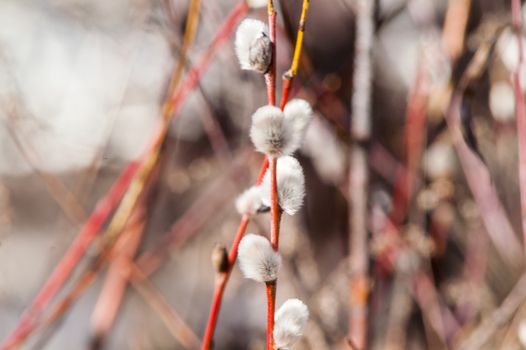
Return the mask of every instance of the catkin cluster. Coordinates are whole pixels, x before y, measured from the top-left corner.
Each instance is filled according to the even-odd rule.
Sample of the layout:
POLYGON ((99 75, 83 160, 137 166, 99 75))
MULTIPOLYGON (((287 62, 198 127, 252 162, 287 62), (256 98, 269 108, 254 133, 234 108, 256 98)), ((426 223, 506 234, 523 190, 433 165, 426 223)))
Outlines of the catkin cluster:
MULTIPOLYGON (((266 105, 259 108, 253 113, 250 137, 256 150, 264 154, 270 159, 276 159, 276 182, 279 209, 289 215, 294 215, 302 206, 305 194, 305 182, 302 167, 293 154, 300 148, 313 113, 310 105, 306 100, 296 99, 287 103, 283 110, 272 105, 266 105)), ((254 19, 245 19, 239 26, 236 34, 235 49, 241 68, 265 74, 272 68, 273 47, 268 35, 268 26, 262 22, 254 19)), ((240 269, 245 277, 261 283, 275 283, 282 261, 281 256, 266 237, 254 234, 248 234, 240 241, 238 256, 240 269)), ((288 299, 275 314, 274 341, 276 349, 288 349, 301 337, 308 320, 309 313, 306 305, 298 299, 288 299)), ((261 184, 247 189, 236 199, 236 208, 241 215, 252 216, 267 212, 271 204, 271 175, 268 169, 261 184)))

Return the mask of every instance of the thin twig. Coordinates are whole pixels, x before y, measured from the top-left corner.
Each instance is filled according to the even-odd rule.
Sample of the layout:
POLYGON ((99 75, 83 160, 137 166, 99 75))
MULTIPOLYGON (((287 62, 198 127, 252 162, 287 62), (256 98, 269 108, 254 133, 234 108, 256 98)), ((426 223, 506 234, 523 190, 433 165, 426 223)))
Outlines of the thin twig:
POLYGON ((271 65, 268 72, 264 75, 267 90, 268 104, 271 105, 276 105, 276 74, 277 64, 276 59, 277 55, 276 36, 276 12, 273 4, 273 0, 268 0, 267 4, 267 8, 269 31, 270 31, 269 36, 271 42, 272 48, 272 58, 271 65))
POLYGON ((350 206, 350 289, 349 337, 358 349, 365 349, 367 345, 367 321, 369 285, 368 272, 368 258, 367 203, 369 174, 366 145, 370 138, 371 120, 371 92, 372 70, 371 58, 374 35, 374 1, 363 0, 357 2, 357 10, 356 41, 352 105, 352 119, 350 132, 353 142, 351 149, 350 163, 351 169, 350 173, 349 188, 351 201, 350 206))
POLYGON ((127 279, 122 272, 122 262, 133 259, 139 247, 145 229, 147 214, 147 203, 151 192, 154 185, 157 181, 159 174, 159 166, 157 166, 153 174, 148 180, 146 187, 137 205, 134 209, 122 233, 117 240, 112 250, 111 263, 100 295, 91 317, 91 338, 90 345, 94 350, 100 348, 104 340, 112 327, 122 302, 127 285, 127 279))
POLYGON ((12 125, 17 122, 15 116, 10 116, 9 121, 6 125, 10 131, 9 133, 17 148, 32 169, 32 170, 45 185, 49 193, 69 219, 75 224, 80 224, 86 220, 86 214, 81 204, 75 196, 64 184, 59 178, 42 170, 40 165, 43 163, 42 159, 30 142, 25 140, 28 138, 21 139, 16 125, 12 125))
POLYGON ((165 324, 168 329, 181 344, 187 349, 198 349, 200 342, 198 338, 188 325, 184 321, 180 315, 173 309, 165 299, 155 288, 144 273, 134 264, 130 260, 128 266, 130 270, 130 279, 133 286, 144 299, 157 313, 165 324))
POLYGON ((283 75, 283 87, 282 96, 280 104, 280 108, 283 110, 289 98, 289 96, 293 83, 295 77, 296 77, 299 65, 302 50, 303 46, 303 40, 305 28, 306 18, 309 6, 309 0, 303 0, 301 13, 298 28, 296 42, 294 50, 293 58, 290 69, 283 75))
POLYGON ((124 232, 119 238, 115 245, 115 257, 112 261, 107 273, 106 279, 103 286, 98 300, 93 310, 91 318, 90 345, 91 349, 96 350, 101 348, 104 341, 111 329, 117 316, 121 304, 127 287, 127 279, 122 272, 122 262, 133 258, 139 246, 145 227, 144 204, 140 204, 135 210, 124 232))
POLYGON ((227 283, 236 260, 239 244, 246 231, 248 224, 250 220, 248 216, 244 215, 241 220, 233 243, 229 253, 227 270, 220 275, 217 281, 209 317, 204 335, 201 349, 206 350, 210 349, 212 344, 216 325, 221 305, 223 294, 227 283))

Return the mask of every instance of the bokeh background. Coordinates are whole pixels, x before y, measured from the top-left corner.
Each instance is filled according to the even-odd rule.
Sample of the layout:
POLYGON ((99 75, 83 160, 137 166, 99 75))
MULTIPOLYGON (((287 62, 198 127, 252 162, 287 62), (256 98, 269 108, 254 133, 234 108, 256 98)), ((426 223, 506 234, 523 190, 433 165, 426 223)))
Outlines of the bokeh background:
MULTIPOLYGON (((376 0, 372 58, 372 134, 366 146, 369 171, 367 256, 369 262, 368 349, 521 349, 526 338, 526 293, 522 239, 516 107, 512 74, 517 66, 519 49, 511 27, 511 2, 498 0, 376 0), (479 52, 484 63, 461 91, 459 130, 446 123, 454 91, 479 52)), ((60 259, 99 200, 107 192, 125 166, 141 156, 157 126, 173 69, 180 62, 189 0, 1 0, 0 9, 0 339, 5 339, 60 259)), ((156 176, 148 187, 139 253, 157 245, 177 221, 202 222, 181 238, 149 282, 199 339, 203 334, 214 289, 214 274, 209 255, 218 242, 230 246, 240 219, 233 204, 237 195, 256 180, 262 156, 254 151, 248 136, 252 111, 266 103, 265 83, 260 75, 239 69, 231 37, 216 52, 196 87, 173 118, 156 176)), ((291 93, 310 102, 316 113, 298 157, 306 173, 306 206, 297 215, 283 219, 280 250, 285 259, 278 288, 278 305, 288 298, 297 296, 308 304, 312 316, 304 337, 295 349, 351 349, 347 341, 351 288, 349 281, 349 201, 352 194, 349 184, 353 79, 357 5, 353 0, 311 0, 299 73, 291 93)), ((215 339, 215 349, 264 349, 266 302, 263 286, 243 278, 236 267, 224 297, 215 339)), ((105 349, 185 349, 144 294, 130 284, 114 325, 103 341, 105 349)), ((93 343, 94 311, 108 274, 104 268, 58 321, 35 330, 22 349, 86 349, 93 343)), ((185 74, 203 53, 237 1, 202 1, 196 35, 184 61, 185 74)), ((302 1, 297 0, 275 1, 278 12, 278 78, 289 68, 302 1)), ((56 300, 65 295, 87 268, 96 249, 92 246, 56 300)), ((265 234, 269 228, 269 214, 261 214, 250 224, 249 232, 265 234)), ((246 16, 266 20, 266 9, 252 9, 246 16)))

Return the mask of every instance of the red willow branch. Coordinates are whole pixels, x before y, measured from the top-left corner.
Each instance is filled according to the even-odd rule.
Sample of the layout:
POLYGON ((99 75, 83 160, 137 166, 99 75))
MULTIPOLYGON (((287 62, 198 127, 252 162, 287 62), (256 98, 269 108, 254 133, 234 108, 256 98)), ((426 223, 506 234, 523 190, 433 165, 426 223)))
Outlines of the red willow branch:
MULTIPOLYGON (((280 109, 283 111, 287 102, 293 79, 297 73, 302 47, 306 16, 308 10, 309 0, 303 0, 302 9, 295 48, 291 66, 288 72, 283 75, 284 80, 283 93, 280 105, 280 109)), ((279 237, 281 214, 281 210, 279 206, 277 179, 277 158, 272 156, 269 160, 270 181, 271 189, 271 243, 274 250, 278 252, 279 244, 279 237)), ((272 282, 266 283, 267 297, 267 350, 274 350, 274 340, 273 336, 274 328, 275 307, 277 288, 277 280, 272 282)), ((269 14, 271 22, 271 36, 271 40, 276 48, 275 25, 276 27, 275 16, 272 0, 268 1, 269 14)), ((273 61, 273 74, 275 78, 275 74, 276 65, 273 61)), ((276 54, 274 49, 273 56, 275 61, 276 54)))
POLYGON ((90 349, 96 350, 101 349, 104 341, 111 329, 117 316, 121 304, 127 287, 127 279, 123 272, 123 261, 132 260, 140 244, 145 228, 145 207, 144 203, 140 203, 132 215, 124 233, 120 236, 115 245, 115 256, 112 260, 103 286, 91 317, 90 349))
MULTIPOLYGON (((227 271, 221 273, 217 281, 210 313, 205 332, 202 348, 204 350, 210 349, 222 300, 224 290, 229 279, 231 271, 237 258, 237 249, 248 225, 249 217, 243 216, 230 251, 227 271)), ((278 248, 279 225, 281 213, 278 205, 276 179, 276 159, 270 159, 266 157, 263 162, 261 168, 260 173, 256 182, 256 186, 260 184, 265 174, 267 168, 271 167, 271 190, 272 196, 271 215, 272 219, 271 230, 271 239, 274 249, 278 248)), ((265 80, 267 88, 268 102, 269 105, 275 105, 276 55, 276 13, 274 9, 272 0, 269 0, 267 9, 268 11, 270 34, 270 39, 273 46, 271 67, 269 72, 265 74, 265 80)), ((267 322, 267 346, 273 346, 273 342, 272 338, 274 319, 276 285, 275 283, 271 286, 267 284, 268 307, 267 322)), ((303 4, 302 13, 300 21, 300 28, 301 34, 298 34, 298 39, 292 65, 291 71, 297 72, 298 64, 301 50, 304 24, 309 1, 305 0, 303 4)), ((280 107, 283 110, 288 98, 290 86, 283 92, 280 107)), ((290 83, 292 79, 286 80, 290 83)))
MULTIPOLYGON (((278 251, 279 243, 279 228, 281 215, 278 200, 277 175, 277 157, 269 157, 269 164, 271 191, 271 232, 270 232, 272 248, 276 251, 278 251)), ((267 299, 267 350, 273 350, 274 346, 273 332, 274 330, 274 323, 275 305, 277 285, 277 280, 266 283, 267 299)))
MULTIPOLYGON (((228 265, 226 271, 222 272, 217 280, 210 313, 205 332, 201 349, 206 350, 210 349, 212 344, 214 334, 221 305, 223 294, 236 261, 239 245, 246 231, 250 219, 248 215, 243 215, 229 253, 228 260, 228 265)), ((267 158, 262 162, 262 166, 255 185, 257 186, 261 184, 263 178, 268 166, 267 158)))
POLYGON ((277 55, 276 53, 277 49, 276 44, 276 12, 273 5, 273 0, 268 0, 268 4, 267 8, 270 39, 272 47, 272 59, 270 68, 269 72, 265 74, 265 79, 267 90, 268 100, 268 104, 272 105, 276 105, 276 74, 277 64, 276 59, 277 55))
POLYGON ((422 155, 424 146, 425 123, 427 103, 427 96, 425 87, 426 81, 425 70, 421 58, 417 68, 415 81, 409 95, 409 100, 407 104, 407 110, 405 130, 405 147, 406 167, 407 171, 401 174, 397 177, 393 199, 393 208, 391 214, 391 220, 397 225, 401 224, 408 212, 412 195, 414 191, 415 182, 418 165, 422 155))

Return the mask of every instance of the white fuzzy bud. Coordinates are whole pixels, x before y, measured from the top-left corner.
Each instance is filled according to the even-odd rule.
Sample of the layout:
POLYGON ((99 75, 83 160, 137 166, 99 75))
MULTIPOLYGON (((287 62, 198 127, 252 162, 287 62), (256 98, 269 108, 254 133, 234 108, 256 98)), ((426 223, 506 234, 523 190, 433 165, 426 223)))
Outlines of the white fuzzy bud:
POLYGON ((305 100, 295 99, 287 104, 283 112, 277 107, 268 105, 259 108, 252 116, 252 126, 250 132, 250 136, 257 150, 269 156, 276 157, 293 154, 301 145, 305 136, 307 127, 312 119, 312 110, 309 104, 305 100))
POLYGON ((491 112, 494 118, 499 121, 505 122, 510 120, 514 118, 515 110, 515 99, 514 92, 512 87, 509 83, 505 82, 498 82, 491 85, 489 96, 489 104, 491 112))
POLYGON ((241 22, 236 32, 235 45, 235 50, 242 69, 247 70, 253 70, 262 73, 266 73, 268 70, 272 62, 272 45, 268 33, 268 28, 266 24, 261 21, 253 19, 246 19, 241 22))
POLYGON ((424 157, 423 165, 426 172, 430 177, 434 179, 452 175, 454 171, 455 167, 455 152, 450 144, 444 143, 439 142, 434 144, 425 152, 424 157))
POLYGON ((251 234, 247 234, 240 242, 238 253, 239 266, 244 276, 259 282, 268 282, 275 281, 281 264, 281 255, 273 249, 268 239, 262 236, 251 234))
MULTIPOLYGON (((283 211, 290 215, 294 215, 302 206, 305 194, 305 182, 302 168, 298 161, 295 158, 288 156, 278 158, 276 172, 278 195, 278 201, 279 205, 283 211)), ((271 175, 269 170, 267 170, 261 186, 262 192, 262 200, 265 205, 270 206, 271 200, 271 175)))
POLYGON ((309 103, 302 99, 294 99, 287 103, 284 109, 285 120, 285 124, 289 125, 292 130, 290 144, 289 148, 295 150, 288 154, 290 154, 300 148, 304 138, 308 126, 312 119, 313 113, 312 109, 309 103))
POLYGON ((278 310, 275 317, 274 339, 277 349, 288 349, 296 343, 303 334, 305 328, 309 317, 309 312, 307 306, 301 301, 297 299, 289 299, 278 310))
POLYGON ((267 6, 268 0, 247 0, 247 3, 250 8, 261 8, 267 6))
POLYGON ((519 324, 517 332, 518 338, 522 346, 526 348, 526 319, 523 319, 519 324))
MULTIPOLYGON (((501 59, 504 65, 509 72, 514 72, 517 68, 519 64, 519 49, 516 35, 508 28, 503 30, 497 42, 496 48, 497 52, 501 59)), ((526 39, 521 36, 522 44, 523 55, 526 55, 526 39)))
POLYGON ((235 203, 237 211, 242 215, 250 215, 248 216, 254 215, 260 211, 265 207, 262 202, 261 195, 261 188, 258 186, 253 186, 248 189, 244 191, 241 195, 238 196, 235 203))
POLYGON ((270 156, 276 157, 290 152, 289 142, 292 137, 293 130, 284 122, 285 118, 284 114, 279 108, 269 105, 258 108, 252 116, 252 124, 250 132, 250 136, 253 143, 258 151, 270 156))

